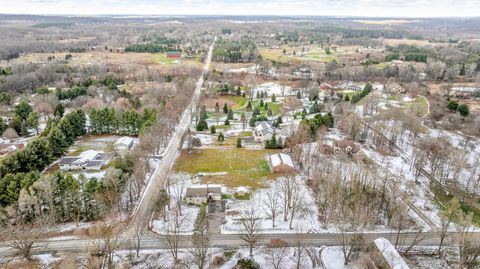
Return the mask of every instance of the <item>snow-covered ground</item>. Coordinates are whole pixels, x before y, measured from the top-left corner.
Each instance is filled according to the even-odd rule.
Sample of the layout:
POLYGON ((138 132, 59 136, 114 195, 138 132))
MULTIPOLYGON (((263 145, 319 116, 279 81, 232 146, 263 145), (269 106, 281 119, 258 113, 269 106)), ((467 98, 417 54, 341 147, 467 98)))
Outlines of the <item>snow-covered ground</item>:
POLYGON ((274 93, 276 97, 284 96, 288 96, 292 94, 292 90, 291 87, 287 86, 283 87, 281 85, 271 82, 267 82, 269 83, 264 83, 256 86, 254 89, 254 96, 257 96, 257 93, 266 91, 268 96, 272 96, 274 93), (284 94, 281 93, 283 92, 284 94))
POLYGON ((225 234, 229 234, 241 233, 243 229, 241 221, 242 213, 249 210, 253 207, 258 218, 261 219, 260 233, 294 233, 299 231, 308 232, 315 232, 320 226, 317 215, 317 210, 312 196, 303 181, 302 177, 297 177, 297 182, 299 187, 300 199, 302 204, 300 212, 296 212, 292 222, 292 229, 290 229, 290 214, 285 222, 284 215, 281 206, 281 202, 282 198, 280 196, 278 204, 279 208, 275 222, 275 228, 272 224, 272 220, 267 213, 267 201, 269 192, 278 192, 279 190, 272 184, 268 189, 260 189, 252 193, 250 200, 232 200, 228 202, 226 207, 225 222, 221 227, 221 232, 225 234))

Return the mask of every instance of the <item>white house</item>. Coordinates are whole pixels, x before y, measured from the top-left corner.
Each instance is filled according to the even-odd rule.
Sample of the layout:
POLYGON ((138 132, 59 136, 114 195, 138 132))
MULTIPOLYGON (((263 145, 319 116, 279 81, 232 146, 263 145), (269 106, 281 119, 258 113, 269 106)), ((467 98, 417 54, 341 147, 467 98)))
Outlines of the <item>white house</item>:
POLYGON ((282 153, 276 153, 278 154, 269 155, 267 158, 268 163, 271 171, 275 173, 286 173, 293 172, 295 171, 295 167, 293 162, 290 156, 286 154, 282 153))
POLYGON ((115 150, 122 151, 126 151, 131 149, 134 143, 134 139, 130 137, 125 137, 127 136, 123 137, 122 137, 117 140, 114 145, 115 149, 115 150))
POLYGON ((64 171, 77 170, 94 170, 99 171, 104 166, 106 162, 105 157, 105 153, 93 150, 88 150, 83 152, 77 157, 65 157, 60 160, 59 163, 60 170, 64 171))
POLYGON ((253 131, 253 134, 255 142, 262 142, 266 140, 270 140, 275 132, 275 129, 270 122, 264 121, 260 121, 262 122, 257 122, 255 127, 253 131))
POLYGON ((215 184, 207 184, 203 185, 194 185, 187 188, 185 198, 187 204, 200 205, 215 201, 221 201, 222 198, 221 193, 221 185, 215 184))

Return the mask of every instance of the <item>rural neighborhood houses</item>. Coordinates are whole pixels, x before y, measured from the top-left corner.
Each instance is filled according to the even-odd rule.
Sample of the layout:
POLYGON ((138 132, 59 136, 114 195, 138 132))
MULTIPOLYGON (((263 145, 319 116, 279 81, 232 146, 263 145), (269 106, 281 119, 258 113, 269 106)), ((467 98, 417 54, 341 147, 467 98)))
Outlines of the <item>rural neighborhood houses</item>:
POLYGON ((267 140, 270 140, 275 132, 275 127, 273 127, 272 123, 268 121, 260 121, 262 122, 257 122, 257 123, 253 131, 254 138, 255 142, 263 142, 267 140))
POLYGON ((59 163, 60 170, 64 171, 79 170, 93 170, 97 171, 101 170, 106 163, 106 155, 102 152, 97 151, 93 150, 88 150, 75 157, 65 157, 60 160, 59 163))

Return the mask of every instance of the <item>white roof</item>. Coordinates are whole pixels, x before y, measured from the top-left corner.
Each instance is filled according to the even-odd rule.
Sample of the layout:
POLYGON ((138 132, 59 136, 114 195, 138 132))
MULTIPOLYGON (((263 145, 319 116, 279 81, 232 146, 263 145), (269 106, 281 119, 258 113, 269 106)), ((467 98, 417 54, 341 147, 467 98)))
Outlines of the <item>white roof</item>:
POLYGON ((237 188, 237 192, 248 192, 249 191, 247 187, 241 186, 237 188))
POLYGON ((284 164, 293 168, 294 166, 293 162, 290 156, 286 154, 282 153, 278 153, 278 154, 271 155, 269 156, 272 166, 277 166, 283 164, 284 164))
POLYGON ((409 269, 409 267, 397 251, 390 241, 384 238, 377 238, 374 242, 374 243, 378 249, 382 254, 385 260, 389 265, 392 269, 409 269))
POLYGON ((83 152, 79 155, 79 159, 80 157, 81 161, 85 161, 94 160, 94 159, 97 155, 102 153, 94 150, 88 150, 83 152))
POLYGON ((132 144, 133 142, 133 138, 129 137, 125 137, 127 136, 123 137, 122 137, 118 139, 115 143, 115 145, 124 145, 128 146, 132 144))

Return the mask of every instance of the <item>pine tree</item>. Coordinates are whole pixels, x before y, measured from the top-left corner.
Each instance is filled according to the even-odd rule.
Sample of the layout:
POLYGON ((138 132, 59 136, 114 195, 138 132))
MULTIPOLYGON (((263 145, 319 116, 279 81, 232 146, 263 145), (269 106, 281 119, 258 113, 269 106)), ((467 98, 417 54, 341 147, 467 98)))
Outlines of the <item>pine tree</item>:
POLYGON ((237 139, 237 145, 236 143, 237 148, 241 148, 242 146, 242 140, 239 136, 237 139))
POLYGON ((224 142, 225 139, 224 136, 223 132, 220 132, 218 136, 218 141, 220 142, 224 142))
POLYGON ((460 70, 460 76, 465 76, 466 72, 465 63, 463 63, 460 70))
POLYGON ((250 101, 249 101, 246 108, 248 109, 246 110, 252 110, 252 106, 250 101))
POLYGON ((264 102, 262 98, 260 101, 260 104, 259 104, 262 108, 264 106, 264 102))
POLYGON ((274 115, 273 114, 272 110, 270 109, 268 109, 267 115, 270 116, 274 115))
POLYGON ((299 91, 301 90, 297 91, 296 96, 298 99, 302 99, 301 92, 299 91))
POLYGON ((234 120, 234 114, 232 109, 230 108, 228 111, 227 119, 230 120, 234 120))
POLYGON ((52 154, 54 157, 58 157, 62 156, 65 151, 67 150, 69 145, 65 137, 65 136, 58 127, 53 127, 49 133, 47 137, 48 140, 51 148, 52 148, 52 154))
POLYGON ((470 114, 469 107, 468 105, 464 104, 463 104, 458 107, 458 110, 461 116, 466 117, 470 114))
POLYGON ((225 103, 223 108, 224 114, 227 114, 228 112, 228 107, 226 103, 225 103))
POLYGON ((54 116, 58 118, 62 118, 64 114, 64 110, 65 110, 63 105, 64 104, 60 103, 55 107, 54 114, 54 116))
POLYGON ((303 108, 301 116, 302 116, 302 120, 306 118, 307 114, 307 112, 305 108, 303 108))
POLYGON ((275 94, 273 94, 271 100, 274 104, 276 102, 276 98, 275 94))
POLYGON ((216 129, 214 125, 212 125, 210 129, 211 134, 215 134, 216 133, 216 129))
POLYGON ((264 107, 265 110, 269 110, 268 103, 269 102, 265 102, 264 107))
POLYGON ((230 125, 230 122, 228 118, 224 121, 224 125, 230 125))

